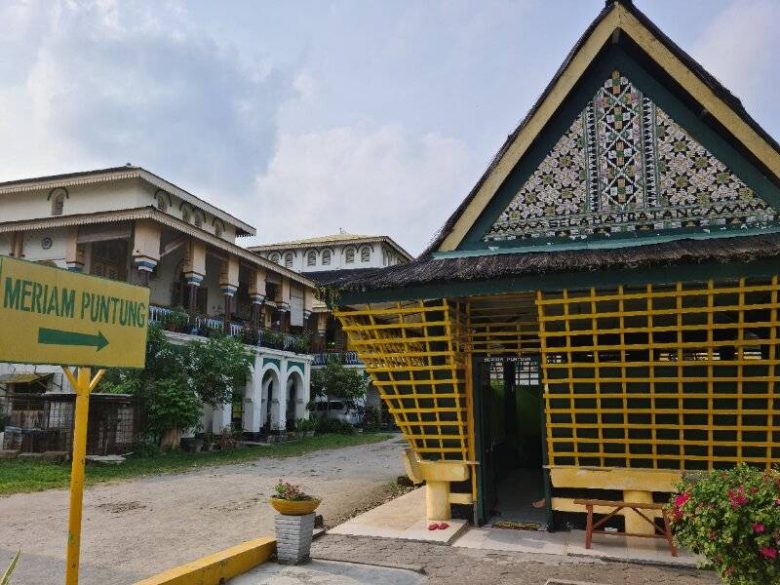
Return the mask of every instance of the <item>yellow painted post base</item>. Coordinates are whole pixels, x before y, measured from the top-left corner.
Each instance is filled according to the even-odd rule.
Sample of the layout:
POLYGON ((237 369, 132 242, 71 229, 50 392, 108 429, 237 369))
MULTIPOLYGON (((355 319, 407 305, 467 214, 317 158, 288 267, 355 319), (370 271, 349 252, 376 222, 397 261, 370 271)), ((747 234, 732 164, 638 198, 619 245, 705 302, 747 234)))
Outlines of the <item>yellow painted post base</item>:
POLYGON ((449 482, 439 481, 429 481, 426 485, 426 517, 427 521, 442 521, 451 519, 451 512, 449 494, 449 482))
POLYGON ((426 482, 426 517, 428 521, 441 521, 451 519, 451 509, 450 505, 453 501, 449 492, 449 483, 455 481, 465 481, 469 476, 469 467, 464 462, 454 461, 423 461, 418 458, 412 449, 407 449, 402 456, 407 473, 414 483, 426 482))
MULTIPOLYGON (((625 520, 625 531, 629 533, 653 535, 655 534, 653 527, 645 520, 631 510, 627 510, 624 516, 625 520)), ((652 492, 635 490, 624 490, 623 495, 624 501, 628 502, 643 503, 653 503, 653 496, 652 492)))

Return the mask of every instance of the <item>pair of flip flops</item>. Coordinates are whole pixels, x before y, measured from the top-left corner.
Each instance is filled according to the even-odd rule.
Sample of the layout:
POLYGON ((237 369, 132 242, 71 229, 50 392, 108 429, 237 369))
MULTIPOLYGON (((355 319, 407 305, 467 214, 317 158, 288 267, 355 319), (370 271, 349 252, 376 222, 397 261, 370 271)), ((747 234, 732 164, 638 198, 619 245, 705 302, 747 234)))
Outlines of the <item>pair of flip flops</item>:
POLYGON ((449 524, 445 522, 438 522, 440 523, 433 522, 428 525, 428 530, 431 531, 439 529, 442 530, 449 528, 449 524))

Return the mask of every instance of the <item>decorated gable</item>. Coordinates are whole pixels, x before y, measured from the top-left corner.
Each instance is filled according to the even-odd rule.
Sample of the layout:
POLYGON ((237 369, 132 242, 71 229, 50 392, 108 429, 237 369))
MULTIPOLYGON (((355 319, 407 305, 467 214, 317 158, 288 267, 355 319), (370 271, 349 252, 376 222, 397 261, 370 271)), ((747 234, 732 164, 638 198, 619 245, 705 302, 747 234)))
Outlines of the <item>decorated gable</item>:
POLYGON ((767 227, 777 221, 777 212, 735 173, 635 86, 621 71, 616 70, 605 81, 538 166, 529 176, 481 238, 487 244, 511 241, 567 240, 678 232, 683 229, 704 232, 767 227))

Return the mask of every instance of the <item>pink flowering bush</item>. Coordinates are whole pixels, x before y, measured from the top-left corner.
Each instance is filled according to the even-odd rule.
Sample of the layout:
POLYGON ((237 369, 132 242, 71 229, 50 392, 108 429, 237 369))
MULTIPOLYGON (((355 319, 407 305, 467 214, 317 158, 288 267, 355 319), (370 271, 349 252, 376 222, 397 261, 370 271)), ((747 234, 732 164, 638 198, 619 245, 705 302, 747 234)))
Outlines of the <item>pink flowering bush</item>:
POLYGON ((720 575, 723 582, 732 585, 767 585, 780 583, 780 474, 776 471, 759 471, 744 464, 727 471, 713 471, 693 480, 686 480, 679 487, 679 492, 673 496, 669 505, 674 533, 679 544, 706 558, 720 575))

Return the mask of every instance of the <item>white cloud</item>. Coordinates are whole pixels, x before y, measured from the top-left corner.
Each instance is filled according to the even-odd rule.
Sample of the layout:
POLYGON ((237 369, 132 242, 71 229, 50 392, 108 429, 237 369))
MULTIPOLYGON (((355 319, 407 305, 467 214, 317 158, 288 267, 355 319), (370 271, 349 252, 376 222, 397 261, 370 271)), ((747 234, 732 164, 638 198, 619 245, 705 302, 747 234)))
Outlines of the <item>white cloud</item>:
POLYGON ((470 158, 467 148, 461 142, 434 134, 417 137, 395 126, 368 127, 361 126, 335 128, 295 135, 283 133, 267 171, 257 179, 257 209, 262 210, 255 218, 260 240, 266 242, 337 233, 340 227, 350 232, 402 236, 400 243, 414 254, 418 253, 462 199, 473 177, 469 176, 470 158))
POLYGON ((269 161, 275 139, 277 110, 292 90, 292 77, 270 67, 259 57, 239 54, 193 25, 183 5, 176 2, 141 3, 111 0, 92 2, 70 0, 54 4, 50 2, 23 2, 6 6, 0 15, 0 36, 10 35, 0 46, 12 50, 13 63, 0 61, 0 72, 11 71, 0 91, 0 160, 5 161, 0 173, 6 178, 123 164, 130 160, 185 186, 200 191, 227 208, 269 161))
POLYGON ((780 72, 780 61, 776 58, 780 52, 780 37, 777 33, 777 24, 780 20, 780 3, 775 0, 735 0, 726 9, 716 16, 702 34, 694 47, 693 54, 701 63, 727 87, 744 101, 749 111, 762 111, 764 103, 776 102, 774 95, 767 95, 767 79, 777 79, 780 72))

